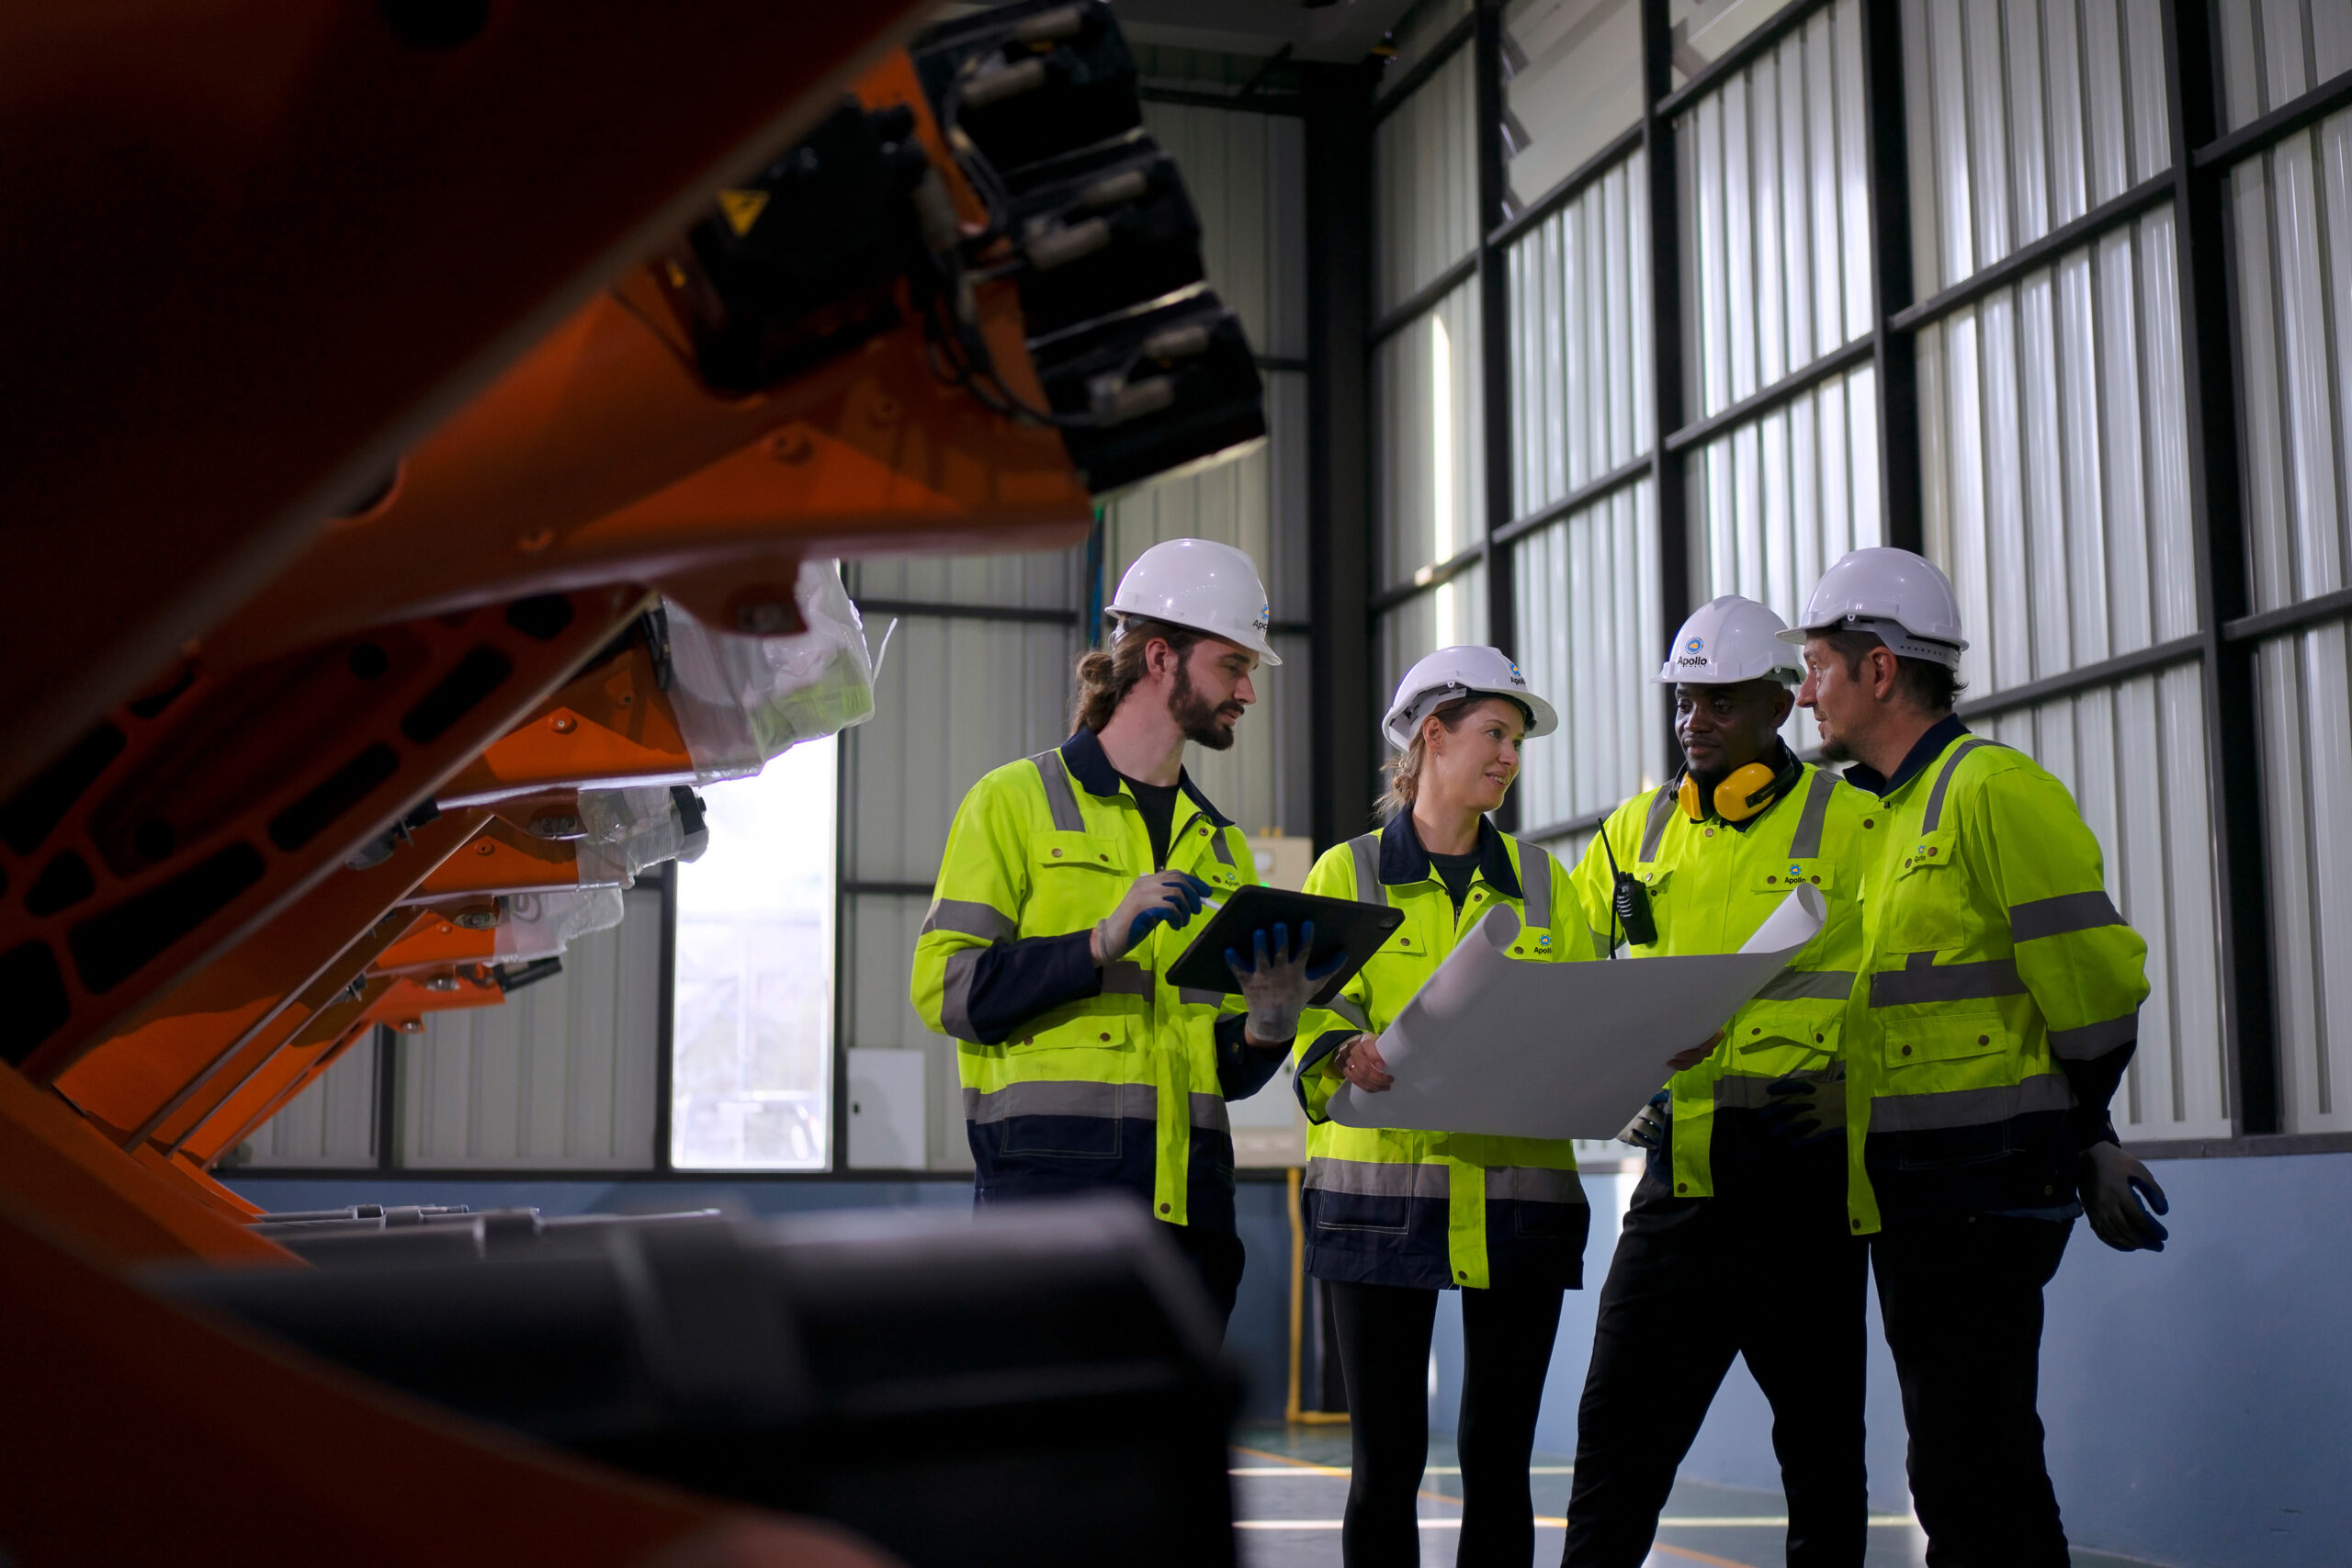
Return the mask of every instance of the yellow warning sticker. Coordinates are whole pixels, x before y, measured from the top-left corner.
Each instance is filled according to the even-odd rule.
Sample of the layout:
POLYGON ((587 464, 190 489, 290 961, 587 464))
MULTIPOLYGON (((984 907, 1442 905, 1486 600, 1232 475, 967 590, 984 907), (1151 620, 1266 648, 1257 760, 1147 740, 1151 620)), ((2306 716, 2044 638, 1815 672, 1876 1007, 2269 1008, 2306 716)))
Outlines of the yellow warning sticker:
POLYGON ((768 193, 755 190, 724 189, 718 194, 718 203, 729 225, 740 237, 744 236, 756 222, 769 200, 768 193))

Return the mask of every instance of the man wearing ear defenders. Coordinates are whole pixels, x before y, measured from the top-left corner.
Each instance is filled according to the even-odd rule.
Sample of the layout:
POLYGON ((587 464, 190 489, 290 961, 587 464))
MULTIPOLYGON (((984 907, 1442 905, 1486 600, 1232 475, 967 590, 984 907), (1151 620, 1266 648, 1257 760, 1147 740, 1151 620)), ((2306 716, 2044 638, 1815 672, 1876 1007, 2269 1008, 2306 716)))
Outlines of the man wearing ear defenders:
POLYGON ((1870 1179, 1852 1227, 1866 1235, 1910 1437, 1909 1478, 1931 1562, 1963 1568, 2064 1568, 2069 1554, 2043 1457, 2036 1396, 2043 1288, 2055 1272, 2077 1213, 2117 1250, 2161 1249, 2164 1199, 2145 1167, 2119 1147, 2107 1108, 2135 1047, 2146 948, 2106 893, 2101 852, 2064 784, 2019 750, 1972 735, 1953 712, 1963 637, 1953 589, 1937 567, 1907 550, 1855 550, 1823 576, 1795 632, 1808 670, 1797 700, 1815 713, 1825 759, 1853 762, 1844 777, 1875 795, 1876 835, 1862 897, 1866 952, 1848 1017, 1849 1122, 1870 1179))
POLYGON ((1824 929, 1788 968, 1706 1044, 1674 1058, 1679 1072, 1623 1137, 1649 1151, 1600 1298, 1594 1348, 1581 1404, 1565 1563, 1573 1568, 1633 1568, 1645 1559, 1678 1468, 1736 1354, 1744 1357, 1774 1410, 1773 1438, 1788 1501, 1787 1562, 1798 1568, 1860 1568, 1868 1514, 1864 1458, 1865 1245, 1851 1233, 1844 1110, 1843 1021, 1861 957, 1860 873, 1882 829, 1869 797, 1794 757, 1781 738, 1802 671, 1777 615, 1749 599, 1727 595, 1701 607, 1678 632, 1657 682, 1672 686, 1684 768, 1663 785, 1625 801, 1607 820, 1573 877, 1597 950, 1642 956, 1735 953, 1797 886, 1817 888, 1828 908, 1824 929))

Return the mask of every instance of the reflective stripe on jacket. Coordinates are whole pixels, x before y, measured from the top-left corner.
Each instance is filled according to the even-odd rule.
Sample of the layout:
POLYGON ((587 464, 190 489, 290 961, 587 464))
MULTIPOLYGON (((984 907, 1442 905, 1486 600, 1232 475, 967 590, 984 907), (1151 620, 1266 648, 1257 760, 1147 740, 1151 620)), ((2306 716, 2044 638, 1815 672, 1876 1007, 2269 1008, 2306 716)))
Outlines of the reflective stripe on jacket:
POLYGON ((1532 963, 1589 959, 1593 952, 1565 870, 1548 852, 1481 825, 1480 864, 1458 918, 1406 814, 1377 835, 1366 835, 1325 852, 1306 884, 1308 893, 1391 904, 1406 919, 1333 1003, 1339 1027, 1299 1033, 1295 1088, 1310 1119, 1304 1194, 1306 1269, 1321 1279, 1426 1288, 1529 1283, 1578 1286, 1589 1214, 1569 1141, 1344 1127, 1326 1119, 1325 1105, 1341 1080, 1330 1066, 1333 1052, 1360 1031, 1384 1031, 1462 938, 1498 904, 1511 907, 1524 923, 1511 955, 1532 963))
POLYGON ((2069 1114, 2075 1101, 2063 1064, 2102 1056, 2137 1039, 2137 1010, 2147 994, 2144 941, 2123 921, 2105 889, 2101 852, 2064 785, 2020 751, 1962 732, 1937 758, 1886 795, 1878 852, 1864 890, 1865 980, 1849 1009, 1849 1106, 1878 1201, 1855 1228, 1877 1229, 1882 1212, 1951 1206, 2011 1211, 2070 1205, 2075 1199, 2069 1114))
MULTIPOLYGON (((1606 952, 1612 935, 1614 886, 1610 857, 1647 889, 1659 941, 1627 951, 1634 958, 1736 953, 1799 884, 1818 888, 1828 909, 1824 928, 1762 994, 1727 1021, 1723 1040, 1706 1060, 1670 1077, 1673 1190, 1679 1197, 1710 1197, 1717 1190, 1713 1155, 1717 1111, 1756 1111, 1768 1102, 1765 1085, 1786 1077, 1831 1077, 1842 1055, 1844 1021, 1864 952, 1860 902, 1863 876, 1884 828, 1874 798, 1808 765, 1793 788, 1739 829, 1721 821, 1696 822, 1679 807, 1673 784, 1625 801, 1609 818, 1577 866, 1573 879, 1595 948, 1606 952)), ((1865 1205, 1858 1174, 1849 1181, 1849 1209, 1859 1213, 1865 1205)), ((1842 1095, 1823 1110, 1838 1118, 1842 1095)))
MULTIPOLYGON (((928 1027, 955 1038, 979 1200, 1037 1196, 1110 1187, 1134 1190, 1161 1220, 1233 1229, 1233 1153, 1225 1100, 1231 1077, 1250 1078, 1233 1092, 1250 1093, 1281 1066, 1277 1052, 1241 1051, 1238 996, 1179 990, 1163 978, 1207 917, 1181 931, 1159 926, 1135 950, 1097 973, 1075 939, 1114 912, 1134 882, 1156 868, 1142 810, 1083 728, 1060 748, 998 769, 979 780, 959 807, 915 953, 910 1000, 928 1027), (986 965, 1015 964, 1047 951, 1057 960, 1075 952, 1079 989, 1004 1033, 974 1021, 975 987, 986 965), (1221 1044, 1219 1017, 1233 1021, 1221 1044)), ((1245 837, 1184 779, 1171 826, 1167 869, 1192 873, 1221 894, 1259 878, 1245 837)))

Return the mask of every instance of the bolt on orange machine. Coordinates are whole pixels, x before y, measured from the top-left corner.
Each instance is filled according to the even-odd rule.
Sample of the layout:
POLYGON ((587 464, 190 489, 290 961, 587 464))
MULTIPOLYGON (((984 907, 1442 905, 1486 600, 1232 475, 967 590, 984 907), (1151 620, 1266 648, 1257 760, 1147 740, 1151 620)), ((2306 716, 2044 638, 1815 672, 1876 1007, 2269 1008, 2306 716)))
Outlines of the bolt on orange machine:
MULTIPOLYGON (((0 1385, 52 1456, 107 1454, 98 1472, 48 1461, 0 1467, 0 1548, 23 1562, 328 1557, 347 1562, 876 1562, 868 1547, 759 1509, 825 1515, 911 1562, 1230 1562, 1222 1442, 1231 1395, 1203 1320, 1124 1214, 1005 1227, 994 1239, 775 1242, 711 1219, 562 1227, 470 1221, 468 1267, 313 1271, 207 1168, 375 1027, 500 999, 541 975, 647 865, 696 850, 699 783, 738 775, 871 709, 870 666, 831 557, 1071 545, 1119 488, 1233 454, 1264 434, 1258 376, 1237 321, 1204 285, 1197 225, 1175 167, 1141 130, 1133 64, 1105 4, 1023 2, 946 23, 852 78, 844 68, 897 23, 898 9, 792 21, 788 45, 721 6, 684 30, 701 49, 731 51, 708 96, 654 91, 642 147, 599 125, 574 144, 615 162, 605 219, 520 241, 439 330, 415 269, 469 270, 471 247, 430 222, 393 247, 412 271, 355 268, 346 316, 390 299, 372 388, 274 343, 248 391, 261 460, 238 472, 197 461, 175 507, 123 493, 119 465, 84 491, 104 523, 53 556, 42 598, 74 604, 118 549, 174 531, 124 579, 117 640, 100 645, 85 622, 22 670, 49 682, 18 714, 0 837, 0 1251, 13 1285, 0 1316, 36 1354, 0 1360, 0 1385), (970 1427, 969 1373, 943 1338, 987 1362, 1001 1417, 970 1427), (488 377, 455 369, 492 341, 486 301, 525 346, 488 377), (1082 1472, 1099 1506, 1076 1524, 1046 1511, 1082 1472), (427 1505, 350 1480, 433 1475, 427 1505), (298 417, 268 376, 334 393, 298 417), (602 270, 595 293, 549 288, 565 267, 602 270), (122 1474, 158 1478, 136 1506, 117 1502, 122 1474), (950 1308, 975 1336, 913 1332, 950 1308), (639 247, 617 270, 598 259, 625 230, 639 247), (735 159, 746 126, 774 139, 735 159)), ((385 0, 369 29, 249 11, 223 20, 290 105, 363 81, 362 102, 437 91, 478 118, 486 169, 527 182, 548 127, 506 143, 489 77, 570 68, 625 106, 608 73, 640 31, 584 29, 523 0, 385 0)), ((243 152, 240 177, 288 190, 227 214, 218 242, 252 248, 335 228, 309 207, 315 165, 243 152)), ((210 356, 171 390, 203 385, 266 316, 234 288, 156 335, 210 356)), ((254 107, 240 134, 340 138, 399 166, 365 118, 254 107)), ((65 64, 141 51, 110 12, 41 40, 65 64)), ((66 452, 101 438, 98 393, 68 378, 66 452)), ((551 90, 515 113, 591 115, 582 96, 551 90)), ((197 17, 152 5, 156 39, 182 39, 197 17)), ((74 516, 72 486, 52 480, 42 515, 74 516)), ((447 170, 455 209, 479 184, 447 170)))

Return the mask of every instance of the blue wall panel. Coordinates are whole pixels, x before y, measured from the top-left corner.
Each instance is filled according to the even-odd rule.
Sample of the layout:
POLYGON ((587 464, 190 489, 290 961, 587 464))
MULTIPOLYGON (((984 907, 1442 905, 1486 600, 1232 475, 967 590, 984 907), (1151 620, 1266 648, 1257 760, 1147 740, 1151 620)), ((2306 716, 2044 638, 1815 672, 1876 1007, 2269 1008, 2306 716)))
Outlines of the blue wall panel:
MULTIPOLYGON (((2079 1224, 2047 1300, 2041 1402, 2050 1464, 2070 1537, 2076 1546, 2185 1568, 2341 1568, 2352 1559, 2352 1153, 2158 1162, 2153 1168, 2173 1203, 2172 1241, 2163 1255, 2112 1253, 2079 1224)), ((1588 1290, 1569 1294, 1536 1437, 1539 1451, 1571 1455, 1597 1302, 1611 1247, 1611 1178, 1587 1177, 1597 1221, 1587 1259, 1588 1290)), ((1736 1366, 1681 1472, 1688 1479, 1778 1492, 1767 1404, 1743 1366, 1736 1366)), ((1873 1509, 1906 1511, 1901 1404, 1871 1302, 1868 1455, 1873 1509)), ((1439 1317, 1437 1429, 1452 1430, 1461 1391, 1460 1314, 1452 1298, 1439 1317)))

